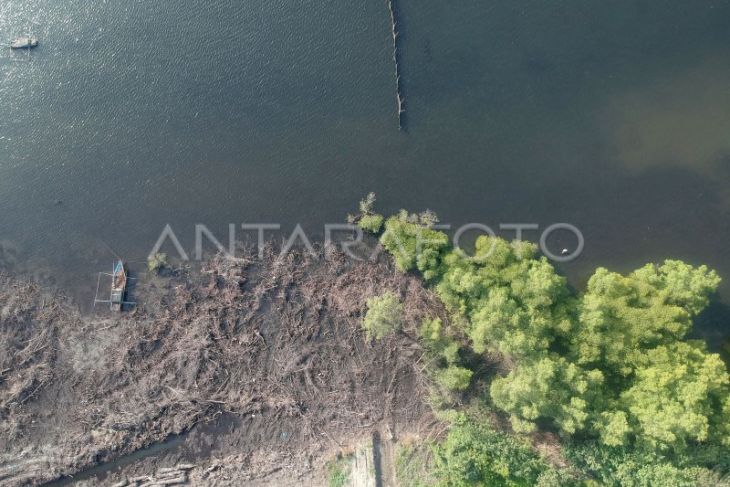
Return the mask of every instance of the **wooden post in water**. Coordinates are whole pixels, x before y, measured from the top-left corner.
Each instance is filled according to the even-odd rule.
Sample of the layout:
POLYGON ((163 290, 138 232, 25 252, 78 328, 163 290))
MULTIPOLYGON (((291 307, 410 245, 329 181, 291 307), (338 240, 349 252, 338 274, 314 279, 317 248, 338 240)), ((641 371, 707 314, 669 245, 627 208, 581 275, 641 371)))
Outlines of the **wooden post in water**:
POLYGON ((395 11, 393 5, 393 0, 387 0, 387 4, 390 16, 393 47, 393 59, 395 72, 397 107, 397 114, 399 131, 403 129, 403 115, 405 112, 405 100, 402 95, 400 76, 400 70, 398 60, 398 34, 396 26, 396 20, 395 11))

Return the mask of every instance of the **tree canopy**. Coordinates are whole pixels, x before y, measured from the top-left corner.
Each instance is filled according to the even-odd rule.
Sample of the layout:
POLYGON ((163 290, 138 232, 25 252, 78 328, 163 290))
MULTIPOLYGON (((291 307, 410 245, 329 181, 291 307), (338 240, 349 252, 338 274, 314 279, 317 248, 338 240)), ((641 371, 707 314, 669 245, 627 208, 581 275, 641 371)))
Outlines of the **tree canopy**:
POLYGON ((367 334, 368 338, 374 338, 378 340, 399 330, 402 324, 403 309, 403 305, 397 297, 391 292, 387 292, 381 295, 373 297, 367 300, 367 311, 363 323, 363 327, 367 334))
MULTIPOLYGON (((565 439, 578 438, 588 447, 573 447, 574 459, 610 485, 690 485, 702 475, 714 478, 704 466, 720 463, 730 471, 730 375, 719 355, 708 352, 703 342, 687 340, 694 318, 707 306, 721 279, 714 271, 675 260, 646 265, 625 275, 598 267, 582 293, 575 293, 533 244, 481 235, 476 241, 474 256, 450 245, 447 235, 434 229, 435 215, 413 215, 404 210, 386 220, 380 241, 402 272, 418 271, 435 290, 452 316, 448 327, 438 319, 424 321, 420 334, 424 343, 437 354, 435 379, 447 388, 458 391, 466 389, 472 380, 471 370, 460 361, 460 349, 466 342, 475 354, 493 350, 510 359, 511 371, 490 381, 491 403, 508 414, 515 432, 531 432, 542 426, 557 430, 565 439)), ((528 461, 524 470, 506 458, 522 458, 520 451, 507 448, 484 430, 457 426, 438 451, 441 485, 534 485, 540 469, 528 461)), ((541 482, 548 486, 555 471, 542 472, 541 482)))
POLYGON ((380 242, 387 251, 393 255, 397 268, 404 272, 417 268, 426 280, 435 279, 439 274, 439 270, 441 254, 448 246, 449 241, 446 234, 432 229, 429 225, 432 221, 430 214, 420 216, 402 211, 399 215, 388 218, 385 224, 385 230, 380 238, 380 242), (421 219, 427 219, 426 223, 421 223, 421 219))
MULTIPOLYGON (((491 382, 491 394, 494 404, 508 413, 516 430, 531 431, 541 422, 549 422, 565 436, 581 433, 592 435, 607 446, 633 445, 650 448, 680 451, 689 443, 712 442, 727 444, 730 425, 730 399, 728 371, 718 355, 708 353, 701 344, 685 341, 694 317, 705 308, 721 280, 714 271, 675 260, 646 265, 624 276, 600 267, 591 277, 584 293, 574 294, 546 258, 538 254, 536 246, 523 241, 509 242, 497 237, 481 236, 476 240, 474 256, 450 247, 448 237, 423 223, 418 215, 403 212, 387 220, 380 242, 394 256, 397 267, 404 272, 417 269, 434 288, 452 314, 452 322, 467 339, 476 354, 492 349, 512 358, 516 364, 510 373, 491 382)), ((464 373, 453 370, 440 373, 451 382, 463 384, 464 373)))

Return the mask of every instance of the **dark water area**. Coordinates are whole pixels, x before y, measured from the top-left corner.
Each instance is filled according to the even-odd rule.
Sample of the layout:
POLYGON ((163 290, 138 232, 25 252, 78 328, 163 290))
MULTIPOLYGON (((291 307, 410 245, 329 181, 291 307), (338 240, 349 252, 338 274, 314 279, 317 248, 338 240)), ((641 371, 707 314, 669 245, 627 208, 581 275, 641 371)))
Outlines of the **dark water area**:
MULTIPOLYGON (((730 1, 482 1, 397 0, 401 73, 407 110, 406 131, 397 130, 389 15, 384 1, 152 2, 22 1, 0 0, 0 43, 31 30, 42 45, 30 53, 0 50, 0 233, 2 265, 51 279, 80 299, 92 300, 97 270, 105 270, 113 257, 110 247, 139 268, 167 223, 188 247, 200 222, 225 241, 228 224, 278 222, 287 236, 298 222, 313 236, 322 235, 325 222, 341 222, 366 192, 376 191, 380 211, 432 208, 448 223, 482 222, 496 228, 502 223, 574 223, 586 238, 582 257, 560 267, 578 288, 597 265, 626 272, 646 262, 677 258, 714 267, 726 278, 713 312, 702 322, 702 333, 714 341, 730 334, 730 217, 730 1)), ((537 240, 540 232, 526 232, 526 238, 537 240)))
POLYGON ((123 468, 129 465, 136 464, 141 462, 148 458, 155 459, 166 454, 169 451, 174 450, 184 444, 187 434, 182 434, 170 438, 162 442, 154 444, 148 447, 140 449, 111 461, 102 463, 84 470, 73 476, 64 476, 56 480, 42 484, 42 487, 62 487, 72 485, 78 482, 93 479, 100 481, 110 474, 123 468))

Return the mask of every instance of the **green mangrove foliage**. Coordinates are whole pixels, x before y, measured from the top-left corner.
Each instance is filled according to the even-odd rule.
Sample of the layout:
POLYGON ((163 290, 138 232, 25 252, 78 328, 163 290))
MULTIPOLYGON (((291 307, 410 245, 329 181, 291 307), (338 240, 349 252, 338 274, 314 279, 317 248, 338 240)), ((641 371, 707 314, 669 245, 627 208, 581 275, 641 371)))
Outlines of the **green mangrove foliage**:
POLYGON ((511 420, 513 428, 520 432, 529 432, 535 429, 537 420, 548 418, 562 431, 571 434, 585 429, 590 417, 592 405, 599 400, 603 383, 602 373, 596 370, 586 371, 562 357, 551 355, 527 362, 519 366, 507 377, 495 379, 492 385, 491 392, 495 404, 502 409, 512 413, 511 420))
POLYGON ((436 483, 432 473, 430 449, 428 445, 420 444, 413 444, 407 440, 398 446, 395 455, 395 469, 396 485, 399 487, 431 487, 436 483))
POLYGON ((362 325, 369 339, 375 338, 379 340, 399 330, 402 326, 403 306, 399 299, 392 292, 387 292, 382 295, 371 298, 367 300, 367 311, 362 325))
POLYGON ((435 279, 440 275, 442 253, 448 249, 449 243, 448 236, 442 232, 434 230, 428 225, 434 222, 430 213, 425 213, 420 216, 402 211, 397 215, 386 220, 384 232, 380 238, 380 242, 387 251, 393 255, 397 268, 404 272, 417 268, 428 281, 435 279))
POLYGON ((375 234, 379 233, 382 227, 384 219, 382 215, 373 212, 373 208, 376 201, 376 197, 375 193, 371 192, 359 203, 359 215, 348 215, 347 219, 349 224, 356 224, 363 230, 375 234))
POLYGON ((444 389, 455 391, 464 391, 469 387, 474 371, 462 366, 460 354, 460 345, 454 338, 446 335, 440 318, 424 319, 419 330, 420 338, 442 366, 436 373, 435 379, 444 389))
POLYGON ((673 343, 684 338, 692 326, 692 319, 707 305, 708 297, 717 287, 720 281, 719 277, 704 266, 695 268, 679 261, 666 261, 662 266, 648 265, 624 277, 600 267, 589 280, 588 287, 579 304, 579 324, 571 340, 570 353, 572 360, 584 366, 600 366, 617 378, 630 376, 646 350, 665 344, 673 343))
MULTIPOLYGON (((728 375, 724 364, 717 355, 707 353, 703 344, 679 342, 647 350, 646 355, 637 361, 635 377, 611 404, 610 413, 619 428, 633 434, 640 441, 659 449, 673 448, 682 450, 690 444, 709 442, 728 445, 730 438, 730 400, 728 392, 728 375)), ((598 423, 610 433, 615 431, 610 421, 607 426, 598 423)), ((603 441, 608 444, 626 444, 619 441, 603 441)))
POLYGON ((149 257, 147 263, 148 271, 158 273, 162 270, 168 267, 168 261, 167 254, 163 253, 156 253, 149 257))
POLYGON ((518 438, 501 433, 484 424, 473 422, 462 416, 456 420, 444 442, 434 447, 434 462, 432 475, 436 480, 435 485, 440 487, 501 486, 510 486, 568 487, 572 485, 578 485, 567 471, 560 471, 550 466, 535 453, 528 443, 518 438))
POLYGON ((436 374, 436 379, 440 385, 446 389, 456 391, 464 391, 469 387, 473 373, 474 372, 467 368, 454 365, 450 365, 445 368, 440 370, 436 374))
POLYGON ((352 455, 338 456, 338 457, 330 461, 326 465, 327 479, 328 487, 345 487, 350 480, 351 472, 351 467, 352 455))
POLYGON ((719 355, 709 353, 702 342, 686 340, 694 317, 706 307, 721 280, 713 270, 670 259, 659 265, 649 264, 625 276, 599 267, 590 279, 585 292, 577 296, 534 245, 485 236, 477 238, 474 256, 452 248, 446 235, 432 228, 432 219, 402 211, 386 220, 380 241, 402 272, 417 270, 432 285, 452 315, 452 330, 445 334, 441 322, 426 321, 421 332, 424 341, 444 356, 444 369, 436 375, 448 387, 462 391, 472 378, 458 361, 446 336, 462 335, 476 353, 495 350, 511 358, 516 365, 508 375, 492 380, 491 397, 494 405, 508 413, 516 431, 533 431, 539 424, 556 430, 566 437, 594 438, 604 448, 630 448, 676 455, 699 445, 730 446, 730 377, 719 355))
POLYGON ((681 460, 673 462, 653 452, 632 450, 624 448, 614 448, 589 442, 580 444, 568 444, 563 446, 563 453, 568 461, 581 471, 595 480, 591 485, 618 487, 721 487, 730 485, 727 480, 723 483, 721 472, 716 469, 710 469, 694 466, 685 466, 681 460))
POLYGON ((556 339, 570 334, 572 327, 570 316, 573 304, 567 291, 565 279, 557 274, 544 257, 536 258, 536 246, 525 242, 511 244, 501 239, 481 237, 476 242, 475 256, 469 257, 459 250, 452 250, 443 254, 438 281, 436 288, 440 297, 449 308, 459 315, 467 318, 465 332, 472 342, 475 351, 482 352, 491 348, 512 356, 521 357, 546 351, 556 339))
POLYGON ((378 233, 381 229, 383 224, 384 218, 382 215, 376 214, 374 215, 366 215, 362 216, 358 223, 360 228, 371 233, 378 233))

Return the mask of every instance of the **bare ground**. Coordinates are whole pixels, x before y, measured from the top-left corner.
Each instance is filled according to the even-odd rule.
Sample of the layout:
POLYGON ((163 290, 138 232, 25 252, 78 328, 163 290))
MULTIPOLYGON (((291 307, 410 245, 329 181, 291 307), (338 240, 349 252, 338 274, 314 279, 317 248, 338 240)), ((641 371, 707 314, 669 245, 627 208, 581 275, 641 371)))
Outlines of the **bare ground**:
MULTIPOLYGON (((424 316, 444 315, 437 299, 414 277, 398 273, 388 262, 358 262, 329 251, 327 259, 293 252, 282 259, 269 250, 262 260, 253 255, 233 262, 217 256, 197 272, 176 272, 165 278, 142 278, 135 293, 144 301, 135 311, 121 315, 83 316, 60 296, 49 294, 35 284, 0 274, 0 485, 36 485, 109 463, 180 434, 185 439, 165 456, 155 456, 101 470, 87 484, 172 485, 178 480, 196 485, 294 485, 323 483, 322 464, 334 453, 375 435, 390 442, 401 431, 428 431, 435 424, 424 399, 428 387, 414 330, 424 316), (388 290, 399 294, 405 304, 405 327, 400 333, 378 342, 367 342, 360 329, 366 299, 388 290)), ((389 471, 385 471, 381 483, 388 486, 389 471)))

